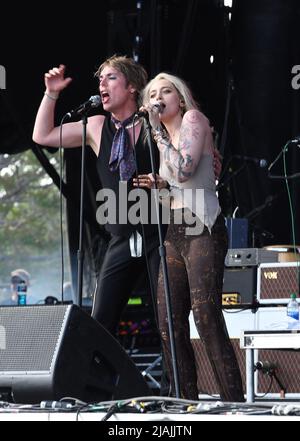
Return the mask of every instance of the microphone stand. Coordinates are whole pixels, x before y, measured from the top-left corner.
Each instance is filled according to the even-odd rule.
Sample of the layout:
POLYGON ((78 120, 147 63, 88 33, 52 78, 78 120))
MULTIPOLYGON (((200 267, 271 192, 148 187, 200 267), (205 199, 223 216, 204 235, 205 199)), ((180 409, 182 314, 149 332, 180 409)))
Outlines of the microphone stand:
POLYGON ((278 376, 276 372, 276 366, 267 368, 261 367, 259 367, 259 363, 256 363, 254 367, 254 371, 256 371, 257 370, 262 372, 262 374, 266 374, 272 379, 274 378, 276 382, 280 389, 280 398, 283 399, 285 398, 286 390, 286 388, 281 381, 278 376))
POLYGON ((75 305, 76 304, 81 307, 82 305, 82 296, 83 274, 83 246, 82 248, 83 240, 83 219, 84 197, 84 186, 85 158, 86 138, 86 134, 87 116, 85 112, 83 112, 81 117, 82 123, 82 140, 81 173, 80 196, 80 203, 79 226, 79 239, 77 255, 78 268, 77 279, 77 293, 75 305))
POLYGON ((159 214, 159 203, 157 191, 158 190, 157 186, 154 156, 152 147, 151 138, 151 129, 148 121, 145 117, 145 126, 148 133, 147 140, 149 149, 151 166, 152 173, 154 177, 154 190, 155 188, 154 196, 157 219, 158 232, 159 238, 159 253, 161 260, 163 276, 165 296, 167 311, 168 325, 170 340, 172 361, 173 375, 174 379, 175 389, 176 398, 180 398, 180 387, 178 371, 178 367, 174 334, 174 330, 172 318, 172 312, 170 294, 170 290, 169 281, 166 258, 166 252, 162 237, 162 229, 161 220, 159 214))

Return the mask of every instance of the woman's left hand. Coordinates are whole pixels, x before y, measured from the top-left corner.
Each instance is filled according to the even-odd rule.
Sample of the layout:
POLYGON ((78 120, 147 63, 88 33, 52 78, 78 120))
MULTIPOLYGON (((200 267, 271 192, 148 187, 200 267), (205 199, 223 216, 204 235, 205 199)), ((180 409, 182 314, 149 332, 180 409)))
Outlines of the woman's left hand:
POLYGON ((159 127, 161 127, 161 124, 159 114, 159 106, 150 104, 149 104, 142 106, 139 110, 142 112, 147 112, 149 116, 149 122, 152 129, 156 129, 159 127))
MULTIPOLYGON (((134 187, 147 188, 152 189, 150 188, 154 188, 154 184, 155 180, 153 174, 149 173, 150 174, 146 174, 138 175, 138 177, 133 179, 133 183, 134 187)), ((156 176, 157 189, 162 189, 167 187, 167 181, 163 180, 157 173, 156 176)))

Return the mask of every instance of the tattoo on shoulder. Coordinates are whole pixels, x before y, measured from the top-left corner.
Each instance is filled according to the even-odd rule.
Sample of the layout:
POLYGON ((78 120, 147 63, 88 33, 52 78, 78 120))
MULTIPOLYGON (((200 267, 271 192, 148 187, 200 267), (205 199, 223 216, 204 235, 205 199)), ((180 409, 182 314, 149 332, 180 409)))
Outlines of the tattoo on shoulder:
POLYGON ((201 116, 198 110, 190 110, 186 115, 186 120, 191 123, 199 123, 201 119, 201 116))

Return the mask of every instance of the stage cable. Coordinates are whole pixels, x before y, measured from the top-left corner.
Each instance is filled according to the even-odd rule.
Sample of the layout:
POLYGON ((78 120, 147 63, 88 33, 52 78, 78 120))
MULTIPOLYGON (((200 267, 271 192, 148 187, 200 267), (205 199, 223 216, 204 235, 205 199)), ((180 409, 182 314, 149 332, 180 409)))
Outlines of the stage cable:
MULTIPOLYGON (((156 302, 156 293, 154 292, 153 279, 152 281, 150 266, 148 256, 147 248, 145 231, 143 222, 141 222, 142 237, 143 243, 142 249, 144 247, 146 265, 148 277, 151 296, 156 326, 158 329, 158 318, 156 302)), ((134 157, 136 166, 137 188, 140 189, 138 175, 139 177, 139 173, 138 164, 136 152, 136 141, 135 122, 137 117, 135 116, 133 120, 133 145, 134 157)), ((141 208, 141 199, 139 199, 140 213, 142 213, 141 208)), ((156 174, 154 177, 155 183, 155 187, 157 188, 156 174)), ((141 130, 144 125, 144 121, 142 121, 142 125, 141 130)), ((150 198, 151 196, 151 188, 150 190, 150 198)), ((148 216, 151 215, 151 213, 148 213, 148 216)))
POLYGON ((289 206, 290 209, 291 227, 292 234, 293 250, 296 261, 297 269, 297 278, 298 296, 299 298, 300 290, 300 267, 299 256, 298 258, 299 251, 296 247, 295 225, 294 218, 294 213, 292 200, 287 171, 286 158, 286 154, 288 150, 290 143, 288 143, 284 146, 283 151, 283 164, 284 178, 287 191, 289 206))

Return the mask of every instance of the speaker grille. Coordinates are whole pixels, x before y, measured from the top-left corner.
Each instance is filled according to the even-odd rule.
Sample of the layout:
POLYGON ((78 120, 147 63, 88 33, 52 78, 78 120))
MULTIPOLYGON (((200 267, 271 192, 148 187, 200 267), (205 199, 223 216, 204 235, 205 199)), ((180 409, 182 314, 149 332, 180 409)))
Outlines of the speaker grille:
MULTIPOLYGON (((195 355, 197 371, 198 383, 198 389, 200 395, 205 394, 212 395, 219 394, 219 392, 213 371, 210 364, 206 351, 204 344, 200 339, 193 339, 191 340, 195 355)), ((245 391, 246 372, 245 371, 245 351, 240 349, 239 344, 239 339, 231 339, 232 344, 235 352, 240 369, 242 378, 244 391, 245 391)))
POLYGON ((28 306, 0 308, 1 343, 0 352, 0 374, 11 373, 17 373, 50 372, 62 334, 70 306, 46 306, 28 306))
MULTIPOLYGON (((275 373, 279 381, 284 386, 286 394, 291 393, 299 394, 300 390, 300 376, 299 372, 300 358, 300 354, 298 351, 280 350, 258 350, 258 360, 263 362, 267 361, 275 366, 275 373)), ((272 376, 269 374, 258 371, 258 393, 280 393, 280 386, 274 376, 271 382, 272 376)))
POLYGON ((249 267, 247 268, 225 268, 224 274, 223 291, 224 294, 239 293, 241 297, 241 304, 249 304, 253 303, 256 291, 257 277, 257 267, 249 267))
MULTIPOLYGON (((300 376, 299 372, 300 358, 300 352, 288 350, 257 350, 257 360, 273 364, 276 368, 275 372, 280 383, 284 386, 287 394, 295 394, 299 395, 300 391, 300 376)), ((200 339, 193 339, 192 344, 194 349, 197 367, 198 387, 200 395, 205 394, 214 395, 218 395, 219 391, 216 383, 215 378, 206 353, 205 347, 200 339)), ((265 399, 272 398, 271 394, 275 394, 280 398, 280 387, 275 378, 272 379, 270 374, 257 371, 258 378, 257 389, 254 393, 265 394, 265 399)), ((240 339, 231 339, 237 358, 242 377, 244 393, 246 390, 246 363, 245 359, 246 351, 239 347, 240 339)))
POLYGON ((281 263, 279 264, 267 264, 259 266, 258 285, 258 300, 263 302, 268 299, 270 299, 274 302, 280 299, 285 299, 287 302, 291 293, 298 292, 298 279, 299 269, 296 263, 281 263))

